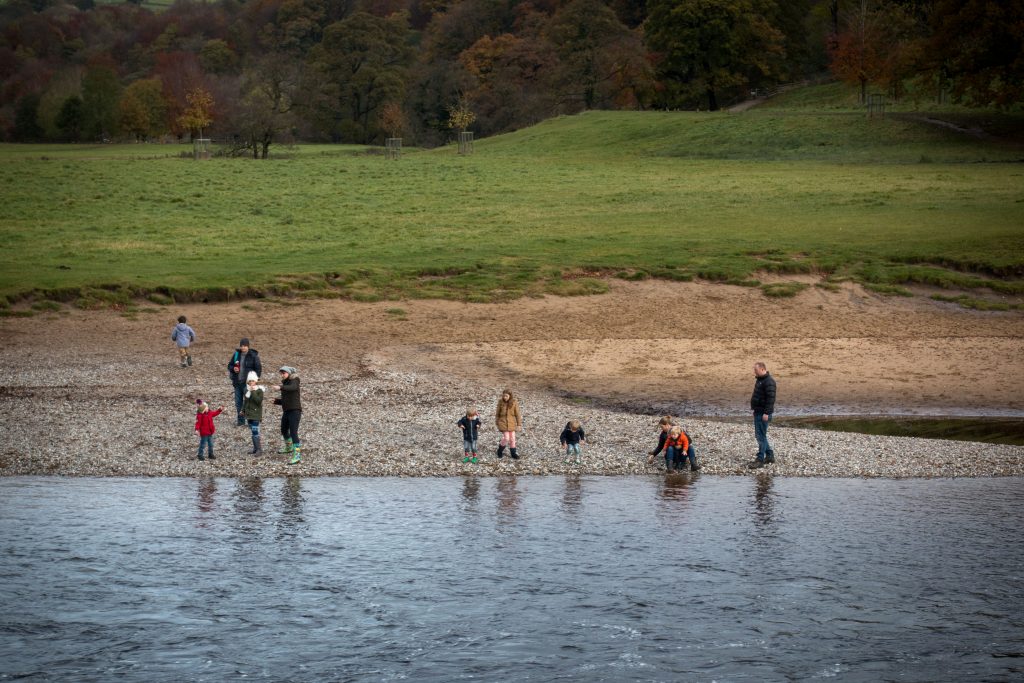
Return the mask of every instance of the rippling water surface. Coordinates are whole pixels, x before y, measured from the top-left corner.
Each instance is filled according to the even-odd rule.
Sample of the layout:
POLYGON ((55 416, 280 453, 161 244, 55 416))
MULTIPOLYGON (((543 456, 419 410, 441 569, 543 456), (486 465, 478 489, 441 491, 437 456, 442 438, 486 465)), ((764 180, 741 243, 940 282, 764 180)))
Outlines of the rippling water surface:
POLYGON ((410 479, 95 479, 11 478, 0 480, 0 679, 83 681, 389 681, 444 681, 911 680, 1020 680, 1024 667, 1024 481, 1017 479, 903 481, 786 479, 765 477, 410 479))

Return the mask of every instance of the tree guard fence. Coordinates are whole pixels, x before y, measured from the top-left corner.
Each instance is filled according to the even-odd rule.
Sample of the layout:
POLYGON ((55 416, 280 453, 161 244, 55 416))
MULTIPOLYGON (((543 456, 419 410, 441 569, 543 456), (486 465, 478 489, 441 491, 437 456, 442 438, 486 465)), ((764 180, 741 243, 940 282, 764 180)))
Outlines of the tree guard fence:
POLYGON ((471 154, 473 151, 473 132, 469 131, 461 131, 458 135, 458 154, 471 154))
POLYGON ((886 104, 886 95, 876 93, 868 95, 867 108, 867 114, 869 118, 878 117, 884 117, 886 104))
POLYGON ((385 157, 388 159, 399 159, 401 155, 402 142, 402 138, 396 138, 387 138, 385 144, 385 157))
POLYGON ((193 151, 195 160, 207 160, 211 158, 211 153, 210 149, 211 143, 211 138, 201 138, 193 138, 193 151))

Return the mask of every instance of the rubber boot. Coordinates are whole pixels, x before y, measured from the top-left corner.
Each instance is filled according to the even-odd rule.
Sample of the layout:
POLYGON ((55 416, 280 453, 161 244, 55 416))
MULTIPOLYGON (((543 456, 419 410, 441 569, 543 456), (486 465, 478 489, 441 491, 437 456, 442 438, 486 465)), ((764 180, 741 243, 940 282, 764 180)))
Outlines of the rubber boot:
POLYGON ((497 451, 496 456, 497 454, 497 458, 502 458, 504 457, 505 445, 499 445, 497 451))
POLYGON ((208 452, 208 459, 211 460, 215 460, 216 458, 213 451, 212 444, 208 452))
POLYGON ((278 452, 280 454, 285 454, 293 452, 293 447, 292 440, 289 438, 284 440, 284 444, 278 452))
POLYGON ((191 367, 193 363, 192 358, 192 357, 189 353, 186 357, 187 366, 191 367))
POLYGON ((258 456, 262 455, 261 442, 261 437, 258 435, 252 435, 253 448, 252 455, 254 456, 258 456))
POLYGON ((512 448, 510 447, 509 451, 511 458, 516 459, 518 459, 517 449, 516 448, 512 448))
POLYGON ((293 443, 292 457, 288 464, 291 465, 299 464, 301 461, 301 443, 293 443))

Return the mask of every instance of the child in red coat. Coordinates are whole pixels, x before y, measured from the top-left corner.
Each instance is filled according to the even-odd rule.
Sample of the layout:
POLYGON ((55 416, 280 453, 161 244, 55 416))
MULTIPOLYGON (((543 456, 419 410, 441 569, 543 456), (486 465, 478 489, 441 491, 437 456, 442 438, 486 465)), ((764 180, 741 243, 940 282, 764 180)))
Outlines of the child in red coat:
POLYGON ((223 405, 214 411, 210 411, 208 404, 197 398, 198 409, 196 415, 195 430, 200 437, 198 456, 198 460, 204 460, 203 449, 204 451, 204 443, 207 447, 208 456, 210 460, 216 459, 214 454, 213 443, 213 438, 215 431, 214 418, 224 410, 223 405))

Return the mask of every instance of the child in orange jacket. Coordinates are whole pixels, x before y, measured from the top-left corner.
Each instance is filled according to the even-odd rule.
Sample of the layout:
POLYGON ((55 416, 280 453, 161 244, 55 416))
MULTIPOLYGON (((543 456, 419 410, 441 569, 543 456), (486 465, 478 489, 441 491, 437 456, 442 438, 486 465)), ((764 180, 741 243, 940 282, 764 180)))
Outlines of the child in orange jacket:
POLYGON ((665 457, 667 472, 672 473, 677 469, 682 470, 682 462, 689 447, 689 439, 683 430, 677 425, 671 427, 665 442, 665 457))

